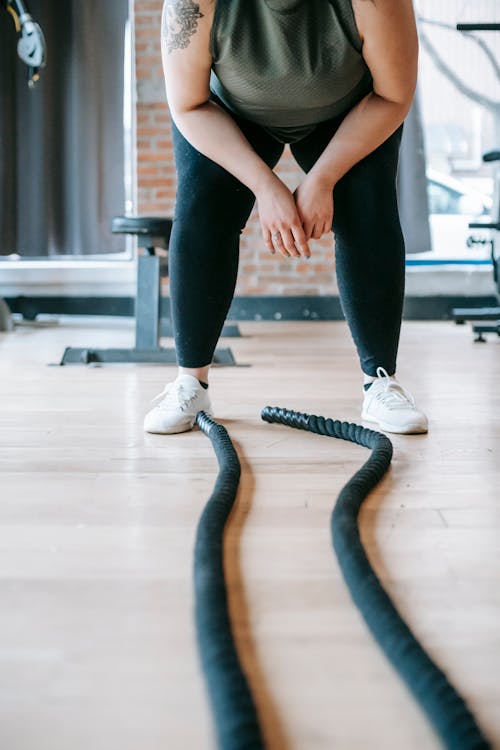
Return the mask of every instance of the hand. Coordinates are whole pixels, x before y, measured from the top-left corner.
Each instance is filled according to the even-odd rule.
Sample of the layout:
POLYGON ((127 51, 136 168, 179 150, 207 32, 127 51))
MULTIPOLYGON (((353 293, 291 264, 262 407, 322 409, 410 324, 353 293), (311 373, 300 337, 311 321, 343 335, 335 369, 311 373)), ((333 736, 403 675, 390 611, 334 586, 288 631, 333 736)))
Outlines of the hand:
POLYGON ((334 185, 329 181, 314 175, 311 170, 305 177, 293 193, 298 211, 307 240, 312 239, 319 239, 322 235, 331 231, 334 213, 333 189, 334 185))
POLYGON ((293 195, 288 188, 276 174, 272 174, 259 189, 256 194, 259 216, 263 237, 266 245, 273 255, 278 250, 286 257, 310 257, 311 253, 293 195), (271 236, 279 232, 277 238, 271 236))

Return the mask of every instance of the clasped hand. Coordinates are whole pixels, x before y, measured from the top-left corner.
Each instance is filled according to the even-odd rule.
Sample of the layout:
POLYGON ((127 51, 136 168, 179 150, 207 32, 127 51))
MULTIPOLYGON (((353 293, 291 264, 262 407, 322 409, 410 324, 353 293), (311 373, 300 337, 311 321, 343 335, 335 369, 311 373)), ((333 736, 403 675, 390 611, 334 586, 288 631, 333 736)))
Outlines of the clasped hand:
POLYGON ((272 254, 279 250, 285 257, 310 257, 311 253, 308 242, 311 238, 318 239, 324 234, 331 231, 334 213, 333 184, 309 172, 293 193, 288 188, 274 172, 273 177, 257 195, 258 210, 264 242, 272 254))

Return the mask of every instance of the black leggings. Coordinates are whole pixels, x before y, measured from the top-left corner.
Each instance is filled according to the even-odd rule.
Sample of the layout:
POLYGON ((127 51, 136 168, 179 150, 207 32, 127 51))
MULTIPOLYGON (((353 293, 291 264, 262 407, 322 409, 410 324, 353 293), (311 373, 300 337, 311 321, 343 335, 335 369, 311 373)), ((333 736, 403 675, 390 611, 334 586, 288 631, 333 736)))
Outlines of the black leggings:
MULTIPOLYGON (((229 172, 193 147, 184 137, 171 119, 172 135, 178 183, 175 213, 169 245, 169 263, 171 311, 178 365, 188 368, 198 368, 210 364, 234 294, 238 269, 240 235, 256 202, 254 193, 229 172)), ((395 371, 403 307, 405 272, 405 246, 399 219, 395 181, 403 123, 383 144, 352 167, 335 185, 333 230, 335 235, 336 272, 342 308, 356 346, 363 372, 375 377, 377 366, 383 366, 391 376, 395 371)), ((326 147, 345 116, 346 112, 319 124, 311 134, 290 145, 295 160, 307 174, 326 147)), ((212 98, 232 116, 253 148, 271 169, 275 167, 285 147, 260 126, 234 114, 212 93, 212 98)))

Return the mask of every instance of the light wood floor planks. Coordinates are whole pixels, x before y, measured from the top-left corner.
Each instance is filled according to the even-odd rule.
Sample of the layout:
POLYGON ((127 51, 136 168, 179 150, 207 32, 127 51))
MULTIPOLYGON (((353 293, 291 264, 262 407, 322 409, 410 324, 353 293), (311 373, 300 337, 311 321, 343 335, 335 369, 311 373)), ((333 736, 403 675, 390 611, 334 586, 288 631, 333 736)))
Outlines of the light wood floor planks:
MULTIPOLYGON (((191 580, 192 550, 197 519, 218 470, 209 440, 198 430, 176 436, 144 435, 141 422, 151 400, 176 373, 173 367, 116 364, 98 368, 46 366, 59 360, 66 345, 131 346, 134 334, 129 322, 62 319, 59 327, 20 327, 12 334, 0 334, 1 415, 0 584, 0 747, 19 750, 214 750, 210 717, 194 644, 191 580)), ((231 605, 243 660, 253 683, 270 750, 435 750, 440 744, 404 686, 377 649, 349 597, 330 545, 329 516, 338 490, 369 454, 363 448, 260 421, 260 409, 268 404, 359 422, 361 380, 353 345, 344 323, 272 323, 241 323, 244 339, 223 340, 248 367, 212 369, 210 388, 217 418, 227 427, 240 454, 244 474, 226 542, 231 605)), ((500 746, 500 341, 474 345, 469 328, 443 323, 403 323, 398 374, 431 419, 428 436, 391 436, 396 450, 390 472, 370 498, 362 514, 362 535, 373 563, 413 629, 469 701, 493 741, 500 746)))

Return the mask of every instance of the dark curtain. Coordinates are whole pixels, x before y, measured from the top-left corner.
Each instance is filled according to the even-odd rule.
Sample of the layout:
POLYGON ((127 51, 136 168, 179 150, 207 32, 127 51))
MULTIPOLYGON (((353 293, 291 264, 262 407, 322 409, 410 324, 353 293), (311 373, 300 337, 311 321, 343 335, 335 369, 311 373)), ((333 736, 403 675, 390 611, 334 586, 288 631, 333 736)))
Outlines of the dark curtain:
POLYGON ((432 251, 427 188, 425 143, 420 105, 420 94, 418 85, 411 108, 405 120, 400 151, 399 167, 397 179, 398 201, 402 229, 405 240, 406 254, 428 252, 432 251))
POLYGON ((123 104, 124 94, 124 45, 128 6, 127 0, 29 0, 30 13, 43 29, 47 44, 47 65, 40 73, 40 79, 35 90, 29 91, 26 81, 27 70, 16 55, 17 39, 12 18, 0 8, 0 254, 17 253, 23 257, 96 254, 124 251, 124 237, 110 234, 109 225, 110 216, 125 213, 123 104))

